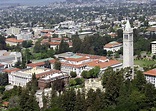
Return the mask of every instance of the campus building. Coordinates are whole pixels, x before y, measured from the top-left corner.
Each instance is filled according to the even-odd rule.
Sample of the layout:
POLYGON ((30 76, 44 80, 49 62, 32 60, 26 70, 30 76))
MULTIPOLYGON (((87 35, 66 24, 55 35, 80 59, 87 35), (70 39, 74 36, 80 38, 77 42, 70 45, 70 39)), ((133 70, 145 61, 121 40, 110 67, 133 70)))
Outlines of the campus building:
POLYGON ((12 71, 12 72, 8 74, 9 83, 12 85, 21 86, 21 87, 26 86, 26 84, 32 80, 32 75, 35 74, 37 79, 42 78, 43 78, 43 80, 55 79, 61 75, 62 73, 61 71, 57 70, 49 69, 41 67, 35 67, 33 68, 28 68, 21 70, 16 71, 12 71))
POLYGON ((19 52, 9 52, 6 50, 0 50, 0 63, 2 67, 2 64, 4 68, 8 68, 14 66, 16 62, 21 61, 22 61, 22 54, 19 52))
POLYGON ((151 42, 151 50, 152 54, 156 54, 156 41, 152 41, 154 42, 151 42))
POLYGON ((114 60, 110 60, 107 58, 103 56, 94 55, 78 53, 67 52, 65 53, 60 54, 54 56, 59 59, 61 63, 61 70, 62 72, 66 72, 68 75, 72 71, 77 73, 77 76, 81 76, 81 74, 84 70, 88 71, 96 66, 99 66, 100 67, 100 71, 103 72, 109 67, 112 67, 114 70, 122 68, 122 63, 118 62, 120 61, 114 60))
POLYGON ((147 82, 151 83, 152 84, 156 87, 156 69, 154 69, 144 72, 145 77, 147 82))
POLYGON ((104 50, 108 51, 115 52, 121 49, 122 45, 122 43, 119 43, 115 41, 111 42, 107 44, 104 46, 104 50))

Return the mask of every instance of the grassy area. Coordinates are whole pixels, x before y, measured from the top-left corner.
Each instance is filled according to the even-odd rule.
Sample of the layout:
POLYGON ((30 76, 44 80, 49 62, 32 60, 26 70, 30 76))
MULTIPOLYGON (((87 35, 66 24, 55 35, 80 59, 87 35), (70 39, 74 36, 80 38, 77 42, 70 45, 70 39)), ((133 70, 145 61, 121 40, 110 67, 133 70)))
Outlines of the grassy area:
POLYGON ((141 67, 146 66, 147 66, 151 65, 156 64, 156 61, 148 60, 134 60, 134 64, 136 65, 140 65, 141 67))

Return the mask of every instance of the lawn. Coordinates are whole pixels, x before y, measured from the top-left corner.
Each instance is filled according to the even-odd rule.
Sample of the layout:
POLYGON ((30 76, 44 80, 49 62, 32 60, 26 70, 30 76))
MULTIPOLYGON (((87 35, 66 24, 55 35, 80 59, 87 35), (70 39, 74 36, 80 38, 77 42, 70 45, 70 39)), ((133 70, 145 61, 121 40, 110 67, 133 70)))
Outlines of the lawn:
POLYGON ((151 65, 156 64, 156 61, 148 60, 134 60, 134 64, 137 65, 142 66, 140 67, 147 66, 151 65))

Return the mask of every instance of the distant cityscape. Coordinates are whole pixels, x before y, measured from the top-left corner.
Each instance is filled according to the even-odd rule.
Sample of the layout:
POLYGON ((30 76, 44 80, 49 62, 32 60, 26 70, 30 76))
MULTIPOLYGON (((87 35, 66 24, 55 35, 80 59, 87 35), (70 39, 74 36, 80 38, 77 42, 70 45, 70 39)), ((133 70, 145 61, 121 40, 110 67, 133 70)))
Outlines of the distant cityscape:
POLYGON ((65 0, 33 0, 29 1, 21 0, 0 0, 0 110, 5 111, 156 111, 156 37, 156 0, 65 0))

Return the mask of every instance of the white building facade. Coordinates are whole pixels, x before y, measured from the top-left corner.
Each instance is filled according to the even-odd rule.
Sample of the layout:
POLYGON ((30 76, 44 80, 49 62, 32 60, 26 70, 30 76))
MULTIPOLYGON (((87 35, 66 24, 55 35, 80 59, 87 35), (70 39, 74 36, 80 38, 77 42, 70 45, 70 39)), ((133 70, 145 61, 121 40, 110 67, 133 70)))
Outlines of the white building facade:
POLYGON ((156 87, 156 69, 154 69, 144 72, 145 77, 147 82, 151 83, 152 84, 156 87))
POLYGON ((41 67, 32 67, 34 68, 29 68, 17 71, 12 72, 9 74, 8 75, 9 83, 12 85, 20 86, 22 87, 26 86, 27 83, 32 80, 32 74, 35 74, 36 78, 43 78, 47 76, 52 75, 61 71, 49 69, 41 67))
POLYGON ((156 54, 156 41, 152 41, 154 42, 151 42, 151 50, 152 54, 156 54))
POLYGON ((115 41, 111 42, 107 44, 104 46, 104 50, 109 51, 115 52, 121 49, 122 45, 122 43, 119 43, 115 41))
POLYGON ((16 62, 21 61, 22 61, 22 54, 19 52, 8 52, 5 50, 1 50, 0 53, 0 62, 3 66, 4 64, 4 68, 8 68, 14 66, 16 62))
POLYGON ((81 76, 81 73, 84 71, 88 71, 93 68, 97 66, 101 67, 100 68, 101 73, 102 72, 109 67, 112 67, 114 70, 122 68, 122 63, 118 62, 120 61, 114 60, 110 60, 107 58, 103 56, 94 55, 78 53, 66 52, 68 53, 64 53, 60 54, 54 56, 59 59, 60 59, 61 65, 61 71, 63 72, 67 72, 65 73, 70 74, 71 71, 76 72, 77 76, 81 76))

